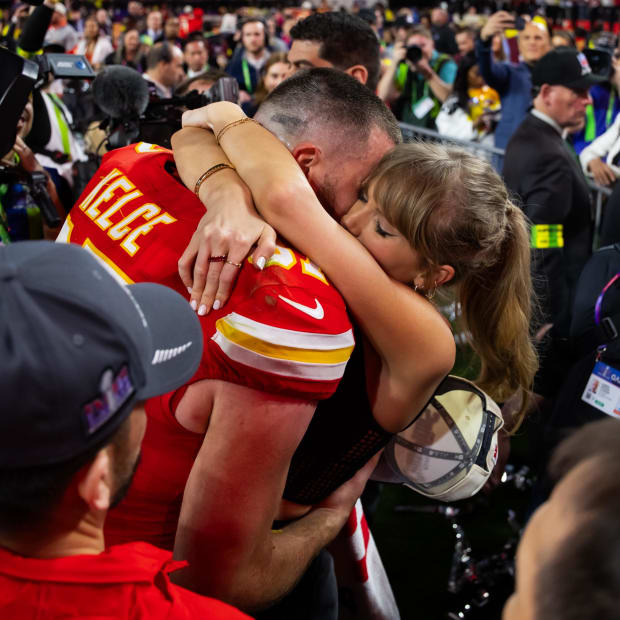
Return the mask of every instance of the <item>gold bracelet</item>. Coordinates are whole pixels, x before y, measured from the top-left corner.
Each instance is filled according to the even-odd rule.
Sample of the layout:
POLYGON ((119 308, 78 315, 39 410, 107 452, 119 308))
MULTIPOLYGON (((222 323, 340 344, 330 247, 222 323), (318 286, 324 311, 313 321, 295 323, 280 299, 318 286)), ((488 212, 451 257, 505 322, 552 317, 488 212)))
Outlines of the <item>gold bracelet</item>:
POLYGON ((235 170, 234 166, 226 163, 218 163, 210 168, 199 177, 195 185, 194 192, 198 198, 199 196, 199 191, 201 186, 203 182, 207 180, 210 176, 219 171, 227 168, 235 170))
POLYGON ((229 123, 222 128, 218 133, 216 137, 216 141, 219 146, 221 137, 227 130, 231 128, 245 123, 250 122, 260 125, 258 122, 251 118, 246 117, 229 123))

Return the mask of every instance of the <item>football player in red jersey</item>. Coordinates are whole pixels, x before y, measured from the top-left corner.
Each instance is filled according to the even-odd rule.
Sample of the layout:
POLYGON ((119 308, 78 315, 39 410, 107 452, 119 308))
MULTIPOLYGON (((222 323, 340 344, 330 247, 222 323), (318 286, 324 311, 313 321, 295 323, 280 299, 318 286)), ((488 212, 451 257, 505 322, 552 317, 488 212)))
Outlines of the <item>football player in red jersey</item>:
MULTIPOLYGON (((364 483, 367 470, 298 520, 273 533, 273 519, 288 519, 307 513, 310 507, 279 506, 290 460, 312 416, 317 400, 331 395, 343 373, 354 342, 342 298, 309 259, 280 243, 273 253, 266 242, 261 253, 272 256, 261 272, 244 260, 235 294, 226 305, 206 316, 201 312, 206 353, 198 374, 183 389, 146 404, 149 422, 143 448, 143 457, 130 494, 108 521, 106 533, 109 541, 145 539, 169 547, 174 543, 176 556, 191 561, 179 581, 198 592, 207 592, 250 610, 277 600, 296 583, 312 558, 339 531, 364 483)), ((154 280, 188 294, 177 274, 178 259, 205 211, 198 199, 175 179, 170 151, 142 144, 110 153, 74 208, 59 239, 80 244, 94 252, 123 282, 154 280)), ((333 186, 322 178, 316 188, 355 198, 360 182, 399 137, 397 125, 380 101, 366 94, 362 102, 373 122, 370 150, 361 157, 353 157, 333 186)), ((324 170, 330 168, 327 145, 305 141, 299 157, 325 152, 324 170)), ((229 171, 223 169, 202 186, 212 200, 229 171)), ((349 102, 361 87, 352 79, 340 96, 349 102)), ((234 255, 225 266, 236 271, 234 255)), ((252 262, 259 263, 260 252, 253 255, 252 262)))

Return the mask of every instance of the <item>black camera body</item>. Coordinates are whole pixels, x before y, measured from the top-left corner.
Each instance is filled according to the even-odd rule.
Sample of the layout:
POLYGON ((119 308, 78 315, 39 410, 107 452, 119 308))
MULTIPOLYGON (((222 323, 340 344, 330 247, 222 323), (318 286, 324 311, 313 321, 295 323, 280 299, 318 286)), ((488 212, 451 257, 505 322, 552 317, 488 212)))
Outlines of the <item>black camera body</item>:
POLYGON ((419 46, 415 45, 411 45, 407 47, 406 55, 406 59, 412 63, 417 64, 421 60, 423 55, 422 50, 419 46))
POLYGON ((183 112, 187 109, 196 109, 215 102, 226 101, 237 103, 239 94, 238 81, 234 78, 227 77, 219 79, 206 93, 191 91, 185 95, 166 99, 151 99, 144 113, 137 122, 134 134, 129 133, 122 137, 121 141, 110 139, 110 147, 117 148, 138 141, 153 143, 167 148, 172 148, 170 142, 172 134, 182 128, 181 119, 183 112))

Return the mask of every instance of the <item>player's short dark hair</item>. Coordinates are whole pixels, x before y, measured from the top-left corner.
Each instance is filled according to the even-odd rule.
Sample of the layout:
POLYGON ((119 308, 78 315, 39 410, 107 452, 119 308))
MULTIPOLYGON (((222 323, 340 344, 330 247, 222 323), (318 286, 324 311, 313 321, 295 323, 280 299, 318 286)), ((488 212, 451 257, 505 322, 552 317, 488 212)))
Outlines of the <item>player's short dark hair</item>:
POLYGON ((126 444, 129 433, 131 416, 128 416, 115 433, 76 457, 64 462, 48 465, 16 469, 0 469, 0 532, 5 535, 14 535, 39 526, 45 522, 61 499, 77 472, 93 460, 101 449, 110 444, 120 448, 126 444))
POLYGON ((401 133, 395 117, 382 101, 356 79, 338 70, 329 68, 314 68, 308 70, 300 71, 282 82, 268 96, 257 112, 257 119, 281 139, 285 143, 293 143, 309 133, 315 127, 328 128, 336 135, 340 134, 348 144, 351 140, 366 144, 374 125, 387 134, 395 144, 402 141, 401 133))
POLYGON ((173 61, 173 55, 172 46, 166 42, 159 42, 151 47, 146 56, 146 64, 147 70, 155 69, 160 62, 169 63, 173 61))
POLYGON ((368 23, 359 17, 343 12, 325 12, 311 15, 297 23, 291 30, 290 34, 293 40, 313 41, 320 43, 319 54, 320 58, 330 62, 334 67, 343 71, 354 65, 362 65, 367 69, 368 75, 366 86, 374 92, 378 83, 380 72, 380 46, 376 35, 368 23))

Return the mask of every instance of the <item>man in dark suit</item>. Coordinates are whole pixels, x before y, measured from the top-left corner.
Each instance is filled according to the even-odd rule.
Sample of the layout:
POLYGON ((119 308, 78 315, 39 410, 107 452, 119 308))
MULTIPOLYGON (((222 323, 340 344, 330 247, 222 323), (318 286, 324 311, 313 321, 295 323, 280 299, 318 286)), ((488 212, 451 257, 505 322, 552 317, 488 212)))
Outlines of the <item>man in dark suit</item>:
MULTIPOLYGON (((533 108, 515 132, 507 146, 503 173, 507 186, 521 197, 523 210, 531 221, 531 245, 533 253, 535 277, 546 330, 551 329, 552 346, 547 359, 551 362, 559 353, 559 343, 568 336, 571 309, 577 278, 591 253, 592 235, 592 222, 589 189, 580 167, 563 136, 566 129, 580 124, 584 119, 586 106, 591 102, 589 87, 601 79, 593 75, 585 57, 574 49, 562 48, 548 53, 535 65, 532 74, 534 97, 533 108)), ((550 364, 543 363, 543 367, 551 371, 550 364)), ((542 382, 549 384, 549 377, 542 382)))

